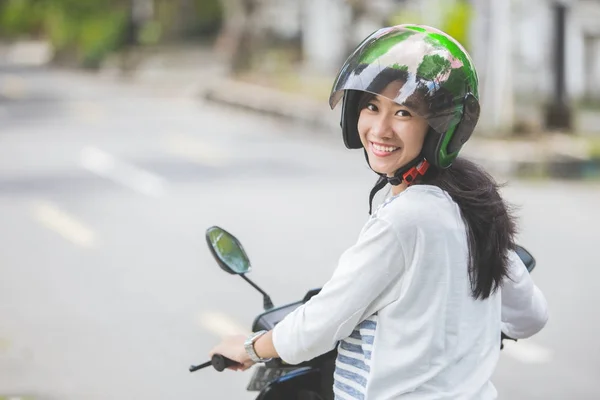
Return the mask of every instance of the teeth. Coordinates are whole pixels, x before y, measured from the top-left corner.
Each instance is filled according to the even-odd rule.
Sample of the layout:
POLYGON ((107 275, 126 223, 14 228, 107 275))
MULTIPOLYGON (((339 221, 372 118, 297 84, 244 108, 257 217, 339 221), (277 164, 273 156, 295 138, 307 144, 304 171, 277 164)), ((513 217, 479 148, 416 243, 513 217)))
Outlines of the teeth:
POLYGON ((394 151, 399 148, 397 147, 392 147, 382 146, 372 143, 373 147, 378 151, 381 151, 390 152, 394 151))

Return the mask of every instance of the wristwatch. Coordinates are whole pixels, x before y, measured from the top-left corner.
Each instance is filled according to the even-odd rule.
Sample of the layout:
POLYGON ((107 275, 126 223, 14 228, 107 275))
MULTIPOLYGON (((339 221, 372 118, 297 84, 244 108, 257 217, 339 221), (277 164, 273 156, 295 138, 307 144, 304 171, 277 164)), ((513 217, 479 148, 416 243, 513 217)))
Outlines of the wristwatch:
POLYGON ((248 337, 244 344, 245 349, 247 353, 250 357, 253 362, 258 363, 263 363, 267 362, 271 360, 271 358, 267 359, 263 359, 258 356, 254 348, 254 344, 257 339, 269 331, 263 330, 258 332, 254 333, 248 337))

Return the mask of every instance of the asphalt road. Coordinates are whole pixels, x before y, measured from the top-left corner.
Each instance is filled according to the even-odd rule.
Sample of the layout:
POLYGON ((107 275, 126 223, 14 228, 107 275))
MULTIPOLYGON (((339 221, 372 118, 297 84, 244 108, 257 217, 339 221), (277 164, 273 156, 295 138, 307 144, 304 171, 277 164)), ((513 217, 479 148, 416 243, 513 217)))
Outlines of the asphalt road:
MULTIPOLYGON (((374 179, 360 153, 347 151, 340 140, 322 132, 177 96, 161 96, 145 87, 123 85, 72 71, 0 69, 0 340, 0 396, 32 396, 37 399, 253 399, 245 390, 250 373, 187 372, 188 365, 205 361, 207 352, 224 333, 246 331, 262 305, 262 297, 240 278, 223 273, 211 257, 204 238, 206 227, 220 225, 241 239, 253 263, 252 279, 269 292, 276 305, 300 299, 308 289, 321 286, 331 273, 340 254, 354 242, 367 215, 367 196, 374 179)), ((521 222, 520 242, 538 258, 534 277, 550 302, 551 319, 545 330, 530 340, 507 344, 494 379, 502 399, 600 399, 600 336, 598 230, 600 223, 600 184, 589 183, 509 181, 504 193, 517 207, 521 222)))

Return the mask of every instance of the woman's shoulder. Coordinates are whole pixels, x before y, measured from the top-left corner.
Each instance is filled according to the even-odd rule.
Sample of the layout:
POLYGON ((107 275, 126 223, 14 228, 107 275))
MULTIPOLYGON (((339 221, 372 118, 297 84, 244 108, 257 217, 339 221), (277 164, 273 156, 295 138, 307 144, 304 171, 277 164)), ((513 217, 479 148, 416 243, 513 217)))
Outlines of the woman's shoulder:
POLYGON ((409 187, 402 192, 385 199, 373 214, 373 216, 384 217, 393 214, 403 214, 421 211, 427 211, 431 205, 431 203, 435 203, 452 201, 448 194, 437 186, 429 185, 415 185, 409 187))
POLYGON ((423 226, 424 224, 436 222, 441 215, 447 212, 455 213, 455 204, 449 195, 444 191, 436 186, 428 185, 415 185, 408 188, 399 194, 390 197, 383 202, 375 211, 372 215, 372 218, 382 219, 394 226, 404 229, 412 225, 419 226, 423 226))

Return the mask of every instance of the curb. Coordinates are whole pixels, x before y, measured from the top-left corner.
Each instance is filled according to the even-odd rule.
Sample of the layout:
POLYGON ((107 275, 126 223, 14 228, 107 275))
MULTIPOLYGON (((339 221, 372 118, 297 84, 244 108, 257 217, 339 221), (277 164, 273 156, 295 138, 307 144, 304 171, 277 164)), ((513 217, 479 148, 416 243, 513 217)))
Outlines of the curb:
POLYGON ((258 85, 234 81, 230 79, 224 79, 216 84, 209 86, 201 95, 206 100, 252 111, 300 123, 317 128, 336 132, 339 128, 339 113, 331 111, 326 101, 320 102, 306 97, 283 92, 258 85))
MULTIPOLYGON (((536 140, 509 140, 485 138, 471 139, 460 154, 481 165, 494 175, 524 178, 550 178, 570 180, 600 179, 600 158, 593 158, 588 155, 585 143, 570 136, 549 134, 536 140)), ((225 79, 217 83, 209 85, 200 95, 208 101, 222 104, 280 118, 333 133, 339 133, 339 112, 332 112, 327 103, 258 85, 235 81, 231 79, 225 79)))

